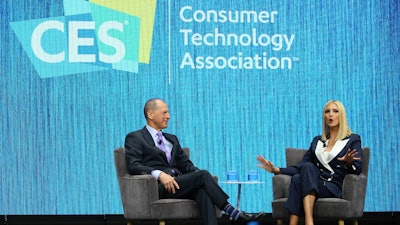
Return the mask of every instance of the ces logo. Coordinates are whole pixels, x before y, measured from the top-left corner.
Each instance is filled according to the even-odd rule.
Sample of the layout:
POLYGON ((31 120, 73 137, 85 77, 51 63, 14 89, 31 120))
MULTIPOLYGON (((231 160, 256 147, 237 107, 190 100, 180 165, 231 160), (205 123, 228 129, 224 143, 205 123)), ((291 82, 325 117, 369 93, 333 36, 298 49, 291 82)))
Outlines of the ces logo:
MULTIPOLYGON (((79 32, 88 31, 86 32, 95 31, 95 21, 70 21, 67 26, 63 22, 55 20, 41 22, 34 30, 31 36, 31 44, 32 50, 35 56, 44 62, 51 63, 59 63, 65 61, 65 52, 64 50, 58 53, 52 54, 45 50, 42 45, 42 39, 45 32, 51 32, 52 29, 60 32, 65 33, 65 26, 68 27, 67 38, 68 51, 69 55, 68 60, 70 62, 96 63, 96 54, 89 54, 79 53, 79 48, 90 47, 95 48, 95 36, 85 37, 80 37, 79 32)), ((100 62, 109 63, 116 63, 122 60, 126 54, 126 47, 123 41, 116 37, 110 36, 109 31, 116 30, 122 34, 125 31, 122 23, 118 21, 107 21, 100 25, 98 29, 97 28, 96 40, 115 49, 115 53, 112 55, 108 55, 99 49, 99 55, 98 57, 100 62)))
POLYGON ((97 71, 110 69, 138 73, 138 63, 149 63, 151 44, 152 37, 156 0, 141 0, 137 1, 125 0, 92 0, 88 1, 78 0, 64 0, 64 16, 15 22, 10 24, 28 56, 41 77, 50 77, 97 71))

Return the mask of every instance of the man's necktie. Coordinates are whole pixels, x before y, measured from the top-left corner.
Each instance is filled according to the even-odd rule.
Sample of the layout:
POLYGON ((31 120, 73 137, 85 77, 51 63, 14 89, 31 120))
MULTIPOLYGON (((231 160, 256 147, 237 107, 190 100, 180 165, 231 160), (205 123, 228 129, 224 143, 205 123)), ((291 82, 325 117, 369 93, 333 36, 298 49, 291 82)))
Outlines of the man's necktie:
POLYGON ((157 132, 157 144, 159 149, 165 152, 168 162, 169 163, 171 159, 171 155, 170 154, 167 150, 164 143, 162 136, 162 133, 161 132, 157 132))

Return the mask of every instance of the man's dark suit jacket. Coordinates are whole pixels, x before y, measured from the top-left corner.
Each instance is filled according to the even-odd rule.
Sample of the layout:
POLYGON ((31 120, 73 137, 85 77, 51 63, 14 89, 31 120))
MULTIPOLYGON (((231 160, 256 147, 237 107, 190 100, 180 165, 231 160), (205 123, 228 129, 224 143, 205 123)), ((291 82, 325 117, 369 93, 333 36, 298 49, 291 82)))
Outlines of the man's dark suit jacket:
POLYGON ((176 136, 168 133, 163 133, 163 135, 173 146, 171 153, 171 161, 168 163, 165 153, 156 146, 152 137, 146 127, 145 127, 140 130, 129 133, 126 137, 125 143, 126 155, 126 160, 129 173, 138 175, 143 174, 150 174, 154 170, 160 170, 168 174, 175 176, 199 170, 189 159, 182 149, 176 136))

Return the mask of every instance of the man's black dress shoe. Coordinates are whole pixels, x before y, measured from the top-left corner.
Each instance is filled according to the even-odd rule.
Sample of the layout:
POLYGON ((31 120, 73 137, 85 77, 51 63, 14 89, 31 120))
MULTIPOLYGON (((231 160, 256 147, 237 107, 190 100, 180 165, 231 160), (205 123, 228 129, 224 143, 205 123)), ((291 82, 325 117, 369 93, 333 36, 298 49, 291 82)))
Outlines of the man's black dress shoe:
POLYGON ((239 215, 238 219, 236 220, 231 220, 230 223, 234 225, 244 225, 248 222, 254 220, 255 217, 252 215, 248 214, 244 212, 241 212, 239 215))
POLYGON ((265 216, 265 213, 263 212, 261 212, 255 215, 248 214, 244 212, 242 212, 239 214, 239 218, 235 221, 233 220, 229 221, 234 225, 245 225, 250 221, 256 221, 265 216))
POLYGON ((266 214, 263 212, 262 212, 258 213, 258 214, 254 216, 253 220, 257 221, 258 220, 265 216, 266 214))

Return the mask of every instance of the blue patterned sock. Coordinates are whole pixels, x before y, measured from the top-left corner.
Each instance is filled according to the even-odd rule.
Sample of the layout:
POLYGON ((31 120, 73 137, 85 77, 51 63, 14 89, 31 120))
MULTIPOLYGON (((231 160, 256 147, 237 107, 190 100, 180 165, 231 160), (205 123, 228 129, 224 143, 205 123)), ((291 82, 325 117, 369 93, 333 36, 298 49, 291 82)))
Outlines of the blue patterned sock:
POLYGON ((240 212, 240 211, 236 209, 231 205, 229 203, 224 207, 224 211, 230 215, 230 219, 235 221, 239 218, 240 212))

